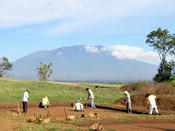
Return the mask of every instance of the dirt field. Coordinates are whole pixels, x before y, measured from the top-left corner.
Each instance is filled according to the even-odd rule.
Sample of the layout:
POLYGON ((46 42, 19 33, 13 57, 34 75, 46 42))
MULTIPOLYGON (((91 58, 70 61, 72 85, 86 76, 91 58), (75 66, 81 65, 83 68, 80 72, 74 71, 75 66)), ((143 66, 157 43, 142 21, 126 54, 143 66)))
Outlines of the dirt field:
MULTIPOLYGON (((90 112, 96 112, 100 115, 99 118, 95 118, 82 120, 78 121, 67 121, 66 122, 65 117, 64 109, 65 107, 68 115, 74 115, 79 116, 83 113, 79 112, 76 112, 72 111, 71 103, 58 103, 52 104, 52 106, 47 109, 41 108, 38 107, 38 103, 31 103, 33 104, 29 104, 28 111, 24 118, 28 118, 34 115, 34 113, 37 117, 39 115, 46 116, 49 110, 49 114, 57 119, 57 123, 61 123, 69 125, 73 125, 81 127, 88 128, 94 123, 97 122, 101 122, 104 128, 104 129, 109 130, 109 129, 119 131, 175 131, 175 118, 131 118, 132 115, 130 115, 120 111, 107 109, 102 109, 98 108, 93 110, 88 107, 87 109, 86 107, 84 114, 85 114, 85 118, 88 117, 90 112), (114 119, 114 117, 122 117, 119 119, 114 119), (105 116, 109 118, 107 118, 103 117, 105 116)), ((7 131, 16 130, 18 126, 19 123, 24 122, 19 116, 13 116, 16 114, 17 110, 17 105, 13 105, 10 104, 6 105, 0 105, 0 112, 1 110, 0 117, 0 126, 2 131, 7 131), (11 115, 5 115, 6 113, 11 115)), ((22 108, 20 104, 20 108, 22 111, 22 108)))
MULTIPOLYGON (((157 97, 156 103, 159 111, 162 114, 175 114, 175 96, 167 95, 156 95, 157 97)), ((138 94, 140 95, 135 95, 131 96, 132 103, 132 107, 134 111, 139 112, 141 112, 146 113, 147 111, 146 106, 147 102, 147 98, 144 98, 146 97, 142 94, 138 94)), ((112 103, 115 105, 122 105, 124 101, 124 98, 122 98, 118 100, 112 103)))

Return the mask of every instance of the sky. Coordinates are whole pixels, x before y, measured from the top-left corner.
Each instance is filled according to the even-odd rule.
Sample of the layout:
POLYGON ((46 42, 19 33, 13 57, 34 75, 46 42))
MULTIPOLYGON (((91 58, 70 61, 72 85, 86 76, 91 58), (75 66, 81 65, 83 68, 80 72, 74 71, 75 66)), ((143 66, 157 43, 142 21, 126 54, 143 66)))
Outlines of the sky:
POLYGON ((175 34, 175 7, 174 9, 175 1, 173 0, 0 0, 0 57, 6 56, 10 61, 14 61, 31 53, 40 50, 49 50, 76 45, 88 45, 92 50, 96 44, 104 46, 106 50, 110 50, 112 54, 119 58, 138 59, 149 63, 156 64, 160 61, 155 51, 145 43, 146 37, 151 31, 155 30, 159 27, 169 30, 171 34, 175 34))

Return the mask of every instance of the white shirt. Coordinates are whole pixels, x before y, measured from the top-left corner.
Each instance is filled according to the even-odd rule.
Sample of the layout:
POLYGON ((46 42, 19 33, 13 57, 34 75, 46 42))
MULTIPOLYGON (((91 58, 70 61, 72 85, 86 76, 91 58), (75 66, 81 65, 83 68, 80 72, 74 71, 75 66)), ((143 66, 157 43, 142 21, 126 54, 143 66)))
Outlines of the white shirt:
POLYGON ((129 103, 131 103, 131 99, 129 94, 126 94, 125 96, 125 100, 129 103))
POLYGON ((74 106, 74 110, 81 111, 79 110, 83 110, 83 105, 80 103, 76 103, 74 106))
POLYGON ((25 92, 24 93, 23 98, 23 102, 28 102, 28 98, 29 96, 27 91, 25 92))
POLYGON ((94 99, 94 95, 92 91, 89 89, 88 91, 88 95, 90 99, 94 99))
POLYGON ((156 106, 155 96, 154 95, 150 95, 148 98, 149 102, 150 105, 155 106, 156 106))

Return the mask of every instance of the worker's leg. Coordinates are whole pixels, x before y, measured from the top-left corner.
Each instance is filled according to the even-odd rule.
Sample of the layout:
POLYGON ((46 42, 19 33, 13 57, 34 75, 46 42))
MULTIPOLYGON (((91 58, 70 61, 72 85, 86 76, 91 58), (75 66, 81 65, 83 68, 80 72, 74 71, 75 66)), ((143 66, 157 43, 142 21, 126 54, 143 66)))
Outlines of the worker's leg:
POLYGON ((154 109, 155 113, 158 114, 158 110, 156 105, 155 104, 154 109))
POLYGON ((96 108, 94 103, 94 99, 91 99, 91 108, 95 109, 96 108))
POLYGON ((23 112, 27 112, 27 102, 23 102, 23 112))
POLYGON ((27 102, 25 102, 25 106, 26 104, 25 108, 25 112, 27 112, 27 102))
POLYGON ((131 106, 131 102, 128 102, 128 113, 130 113, 132 112, 131 109, 132 111, 131 106))
POLYGON ((25 102, 22 102, 23 106, 23 112, 25 112, 25 102))
POLYGON ((152 115, 153 107, 152 105, 149 105, 149 114, 152 115))
POLYGON ((129 112, 129 103, 127 101, 126 108, 128 114, 129 112))

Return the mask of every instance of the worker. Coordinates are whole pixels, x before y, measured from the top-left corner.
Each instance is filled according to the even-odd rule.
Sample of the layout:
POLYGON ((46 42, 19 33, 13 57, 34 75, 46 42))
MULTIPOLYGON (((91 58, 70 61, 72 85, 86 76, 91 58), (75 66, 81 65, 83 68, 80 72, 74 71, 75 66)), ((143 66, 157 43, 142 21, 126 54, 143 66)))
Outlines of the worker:
POLYGON ((94 95, 92 91, 93 90, 91 90, 88 88, 86 88, 86 90, 88 93, 88 100, 92 101, 91 102, 91 108, 94 109, 96 108, 94 102, 94 95))
POLYGON ((28 88, 24 93, 22 102, 23 106, 23 113, 26 113, 27 111, 27 105, 30 91, 28 88))
POLYGON ((80 103, 80 100, 76 100, 76 102, 73 109, 75 111, 81 111, 79 112, 84 111, 83 105, 80 103))
POLYGON ((131 102, 132 104, 130 96, 128 92, 129 91, 126 91, 122 93, 126 94, 125 95, 125 102, 127 113, 131 114, 132 113, 131 102))
POLYGON ((153 111, 154 110, 157 115, 158 113, 158 109, 157 108, 156 101, 157 97, 154 95, 152 95, 148 93, 144 96, 147 97, 147 106, 149 109, 149 114, 152 115, 153 111))
POLYGON ((48 97, 44 97, 43 99, 42 97, 42 107, 47 108, 50 106, 50 101, 49 103, 48 97))

